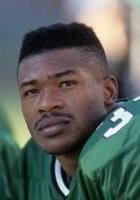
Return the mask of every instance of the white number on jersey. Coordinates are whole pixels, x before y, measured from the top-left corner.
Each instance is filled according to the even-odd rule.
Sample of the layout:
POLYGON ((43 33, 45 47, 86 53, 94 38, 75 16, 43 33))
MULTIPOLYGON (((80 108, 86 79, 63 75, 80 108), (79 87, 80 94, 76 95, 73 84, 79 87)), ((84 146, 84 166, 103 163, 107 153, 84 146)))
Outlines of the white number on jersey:
POLYGON ((119 121, 115 127, 112 127, 107 130, 104 134, 104 137, 108 138, 109 137, 113 135, 114 135, 129 122, 133 116, 130 112, 127 111, 123 108, 119 108, 119 109, 114 112, 113 111, 113 116, 110 120, 113 122, 117 122, 118 119, 119 121))

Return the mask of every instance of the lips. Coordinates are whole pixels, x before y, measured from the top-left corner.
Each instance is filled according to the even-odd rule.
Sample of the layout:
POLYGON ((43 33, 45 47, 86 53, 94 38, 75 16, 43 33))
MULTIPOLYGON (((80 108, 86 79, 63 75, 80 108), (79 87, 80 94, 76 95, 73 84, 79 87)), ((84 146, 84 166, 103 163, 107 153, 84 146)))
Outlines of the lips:
POLYGON ((67 126, 70 123, 70 119, 68 118, 51 118, 47 119, 48 118, 44 119, 43 119, 40 121, 39 122, 36 127, 38 134, 43 135, 49 137, 57 135, 62 133, 67 126))

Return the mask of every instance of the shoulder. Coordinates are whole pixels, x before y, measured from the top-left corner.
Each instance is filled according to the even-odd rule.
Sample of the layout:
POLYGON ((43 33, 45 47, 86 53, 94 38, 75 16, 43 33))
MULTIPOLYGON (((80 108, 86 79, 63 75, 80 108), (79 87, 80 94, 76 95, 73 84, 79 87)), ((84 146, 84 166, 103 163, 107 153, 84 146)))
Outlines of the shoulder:
POLYGON ((32 139, 30 139, 27 143, 22 150, 21 155, 25 158, 31 162, 32 161, 36 162, 36 164, 44 162, 46 160, 50 161, 49 160, 53 157, 45 151, 32 139))
POLYGON ((139 186, 140 161, 139 163, 140 158, 139 154, 140 150, 140 97, 133 99, 126 102, 107 116, 103 123, 98 128, 89 139, 85 145, 81 154, 78 168, 77 172, 78 186, 78 190, 80 187, 80 191, 85 191, 84 195, 85 194, 91 195, 92 198, 95 193, 98 197, 102 194, 108 199, 115 199, 113 198, 122 199, 137 199, 139 196, 140 184, 139 186))
POLYGON ((138 156, 138 149, 140 152, 140 125, 139 121, 140 117, 140 97, 138 97, 128 101, 123 104, 117 109, 110 113, 104 121, 91 136, 85 145, 81 154, 80 161, 80 166, 84 169, 85 173, 87 170, 87 172, 91 171, 91 172, 95 171, 99 169, 104 169, 109 163, 113 163, 116 160, 121 157, 125 157, 127 152, 133 157, 133 153, 132 155, 130 149, 137 150, 135 151, 134 151, 136 155, 135 156, 138 156))
POLYGON ((30 139, 21 151, 18 161, 19 166, 20 164, 19 168, 21 171, 20 173, 24 174, 22 175, 34 178, 46 176, 46 172, 49 171, 48 168, 50 169, 51 168, 52 156, 50 155, 46 152, 41 149, 38 144, 37 144, 31 139, 30 139))

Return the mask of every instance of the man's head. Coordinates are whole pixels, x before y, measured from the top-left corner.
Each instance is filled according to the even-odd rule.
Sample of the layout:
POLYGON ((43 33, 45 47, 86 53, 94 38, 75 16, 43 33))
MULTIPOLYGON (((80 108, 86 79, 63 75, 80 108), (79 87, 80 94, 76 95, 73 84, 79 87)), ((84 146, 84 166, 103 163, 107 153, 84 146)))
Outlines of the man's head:
POLYGON ((82 147, 88 138, 96 128, 102 119, 114 105, 117 95, 117 85, 116 80, 109 72, 103 47, 98 39, 92 29, 83 24, 75 23, 69 24, 57 24, 47 27, 40 28, 29 33, 24 37, 20 54, 17 74, 21 97, 23 113, 32 136, 41 147, 51 153, 56 154, 63 154, 75 152, 82 148, 82 147))

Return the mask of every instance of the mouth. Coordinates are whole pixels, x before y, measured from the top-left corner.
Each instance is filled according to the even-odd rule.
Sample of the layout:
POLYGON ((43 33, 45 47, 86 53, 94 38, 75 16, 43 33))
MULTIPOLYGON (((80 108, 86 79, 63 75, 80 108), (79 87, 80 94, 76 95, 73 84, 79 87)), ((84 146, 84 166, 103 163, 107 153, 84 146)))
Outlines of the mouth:
POLYGON ((41 121, 40 122, 37 127, 37 130, 38 134, 43 136, 50 137, 55 136, 62 133, 66 128, 70 122, 70 119, 63 119, 53 118, 51 119, 44 119, 41 121))

